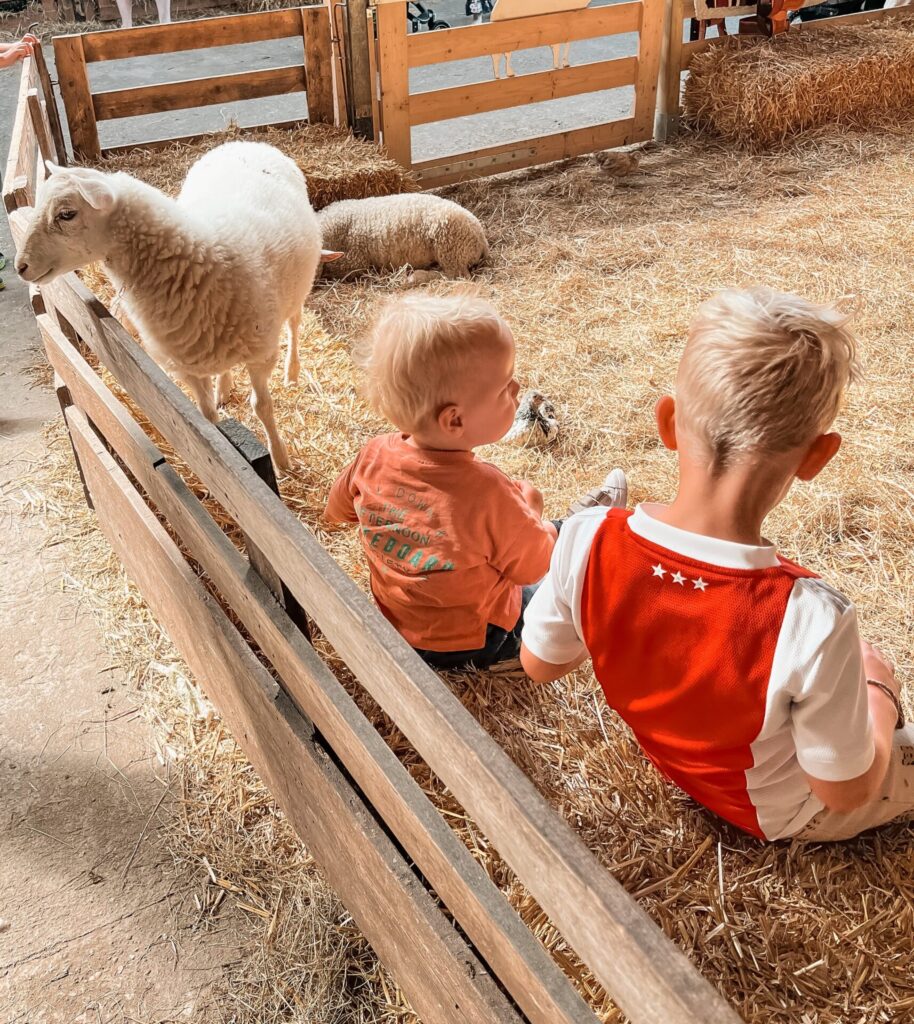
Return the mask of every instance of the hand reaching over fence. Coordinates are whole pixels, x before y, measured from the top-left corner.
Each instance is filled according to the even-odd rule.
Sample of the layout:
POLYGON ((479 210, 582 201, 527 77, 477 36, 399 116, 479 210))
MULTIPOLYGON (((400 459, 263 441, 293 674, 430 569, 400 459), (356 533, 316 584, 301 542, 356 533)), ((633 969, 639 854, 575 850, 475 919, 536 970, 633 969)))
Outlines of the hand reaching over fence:
POLYGON ((26 34, 18 41, 6 44, 0 44, 0 68, 6 68, 32 54, 34 46, 39 45, 37 37, 31 34, 26 34))

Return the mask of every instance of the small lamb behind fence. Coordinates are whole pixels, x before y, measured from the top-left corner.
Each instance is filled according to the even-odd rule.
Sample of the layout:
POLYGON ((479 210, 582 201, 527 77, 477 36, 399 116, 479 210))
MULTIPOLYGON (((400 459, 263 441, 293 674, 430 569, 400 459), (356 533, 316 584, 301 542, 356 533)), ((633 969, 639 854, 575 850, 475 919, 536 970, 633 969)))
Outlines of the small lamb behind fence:
POLYGON ((193 165, 176 200, 127 174, 49 165, 50 177, 39 187, 34 214, 15 263, 23 279, 39 284, 101 260, 147 350, 163 367, 186 381, 205 417, 217 421, 217 406, 229 398, 233 366, 246 365, 252 384, 252 409, 264 425, 274 463, 283 469, 289 466, 288 452, 276 425, 268 381, 279 357, 282 326, 288 322, 291 333, 285 368, 286 384, 298 379, 298 333, 303 305, 310 292, 321 252, 320 231, 300 168, 274 146, 237 140, 214 148, 193 165))

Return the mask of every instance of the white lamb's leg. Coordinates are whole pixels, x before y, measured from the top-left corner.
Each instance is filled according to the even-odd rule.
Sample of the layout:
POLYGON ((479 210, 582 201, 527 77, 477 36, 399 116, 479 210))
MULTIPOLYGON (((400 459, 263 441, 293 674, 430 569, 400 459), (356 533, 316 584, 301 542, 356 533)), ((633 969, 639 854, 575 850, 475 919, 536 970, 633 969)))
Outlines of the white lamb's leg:
POLYGON ((216 385, 215 400, 217 406, 223 406, 229 401, 233 387, 233 374, 231 369, 217 376, 216 385))
POLYGON ((269 380, 276 363, 276 358, 269 362, 255 365, 248 364, 247 368, 250 376, 252 387, 251 405, 254 412, 263 425, 267 435, 269 448, 274 463, 278 469, 288 469, 290 465, 289 454, 277 428, 272 398, 269 389, 269 380))
POLYGON ((491 56, 493 67, 494 77, 496 80, 500 79, 500 69, 502 54, 493 53, 491 56))
POLYGON ((571 41, 564 44, 564 56, 562 60, 562 67, 570 67, 570 53, 571 41))
POLYGON ((515 77, 515 73, 511 64, 511 59, 514 54, 510 53, 505 53, 505 62, 506 78, 515 77))
POLYGON ((560 68, 561 64, 561 44, 553 44, 551 47, 553 53, 554 69, 560 68))
POLYGON ((156 0, 156 4, 159 22, 163 24, 171 23, 171 0, 156 0))
POLYGON ((213 380, 212 376, 200 376, 184 375, 183 379, 191 390, 197 404, 205 418, 212 422, 217 422, 219 418, 214 399, 213 380))
POLYGON ((121 27, 130 29, 133 25, 132 12, 132 0, 115 0, 121 20, 121 27))
POLYGON ((289 320, 290 335, 288 345, 284 370, 284 382, 287 386, 297 383, 300 369, 299 350, 299 334, 301 323, 301 313, 300 311, 289 320))

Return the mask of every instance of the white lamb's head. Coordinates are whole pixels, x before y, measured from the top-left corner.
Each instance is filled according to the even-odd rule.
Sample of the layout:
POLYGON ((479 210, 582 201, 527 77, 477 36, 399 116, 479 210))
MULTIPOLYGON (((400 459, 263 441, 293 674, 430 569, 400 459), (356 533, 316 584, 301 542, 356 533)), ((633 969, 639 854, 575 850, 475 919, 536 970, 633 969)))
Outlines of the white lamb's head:
POLYGON ((103 258, 110 245, 109 219, 117 201, 112 175, 86 168, 61 168, 48 162, 49 175, 38 188, 33 216, 16 257, 16 269, 24 280, 41 284, 103 258))

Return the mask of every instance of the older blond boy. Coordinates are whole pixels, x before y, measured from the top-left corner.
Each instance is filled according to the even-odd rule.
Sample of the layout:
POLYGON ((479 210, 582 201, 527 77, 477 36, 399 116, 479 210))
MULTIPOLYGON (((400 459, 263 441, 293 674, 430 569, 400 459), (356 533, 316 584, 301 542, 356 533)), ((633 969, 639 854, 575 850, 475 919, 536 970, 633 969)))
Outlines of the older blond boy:
POLYGON ((542 519, 543 497, 530 483, 511 480, 493 465, 476 459, 472 449, 497 441, 509 430, 517 409, 518 385, 514 377, 515 348, 511 330, 490 304, 470 294, 441 298, 419 293, 391 302, 354 356, 364 371, 367 396, 372 407, 393 422, 400 431, 371 440, 335 482, 324 514, 330 521, 358 523, 375 598, 383 613, 427 662, 439 668, 482 667, 517 657, 524 588, 545 576, 556 537, 556 526, 542 519))
POLYGON ((669 779, 720 816, 759 838, 841 839, 914 812, 914 731, 904 725, 894 668, 880 652, 860 640, 853 604, 813 574, 780 556, 761 531, 766 515, 785 497, 794 479, 812 480, 837 453, 841 438, 830 430, 846 388, 856 373, 856 344, 844 314, 834 306, 817 306, 799 297, 759 289, 722 292, 700 307, 679 367, 676 396, 660 399, 655 413, 662 443, 678 453, 680 481, 673 503, 641 505, 633 512, 593 510, 568 521, 558 542, 549 574, 527 609, 521 660, 532 679, 551 681, 590 658, 608 701, 629 724, 645 752, 669 779))

